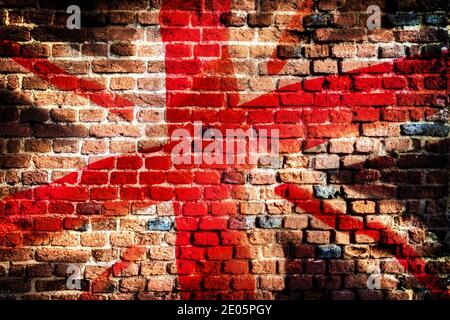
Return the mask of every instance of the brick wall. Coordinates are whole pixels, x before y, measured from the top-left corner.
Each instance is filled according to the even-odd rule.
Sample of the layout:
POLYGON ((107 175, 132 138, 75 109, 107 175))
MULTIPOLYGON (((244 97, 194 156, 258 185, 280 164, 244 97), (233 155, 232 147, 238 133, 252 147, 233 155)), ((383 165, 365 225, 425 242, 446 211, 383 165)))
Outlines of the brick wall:
POLYGON ((448 298, 448 277, 450 273, 448 223, 448 88, 448 52, 448 1, 319 0, 315 1, 227 0, 135 0, 113 1, 0 0, 0 296, 4 298, 45 299, 172 299, 188 298, 220 299, 409 299, 448 298), (226 129, 255 129, 261 138, 266 130, 279 130, 279 165, 273 165, 268 154, 261 154, 256 164, 173 164, 172 151, 178 141, 171 136, 180 128, 193 132, 196 121, 225 135, 226 129), (66 7, 77 3, 81 8, 81 30, 68 30, 66 7), (368 6, 379 5, 383 18, 381 28, 367 29, 368 6), (67 286, 72 268, 81 270, 79 288, 67 286))

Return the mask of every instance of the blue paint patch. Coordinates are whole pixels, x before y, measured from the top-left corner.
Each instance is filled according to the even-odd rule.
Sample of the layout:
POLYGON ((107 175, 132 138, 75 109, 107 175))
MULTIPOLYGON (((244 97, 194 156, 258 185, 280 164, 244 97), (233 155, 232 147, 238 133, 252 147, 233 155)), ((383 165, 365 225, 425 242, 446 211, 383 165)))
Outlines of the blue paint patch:
POLYGON ((276 217, 263 216, 257 218, 257 226, 260 228, 268 229, 281 228, 282 222, 282 218, 276 217))
POLYGON ((450 131, 450 127, 448 125, 435 123, 412 123, 408 124, 401 125, 401 131, 402 135, 413 136, 424 136, 443 137, 447 137, 450 131))
POLYGON ((331 245, 321 245, 316 247, 317 253, 318 258, 325 259, 336 259, 341 257, 342 252, 341 247, 338 246, 333 244, 329 244, 331 245))
POLYGON ((433 14, 431 15, 425 15, 425 24, 432 25, 446 25, 447 23, 447 18, 443 15, 439 15, 433 14))
POLYGON ((172 228, 173 224, 170 218, 157 218, 149 221, 147 225, 147 229, 151 231, 170 231, 172 228))
POLYGON ((330 19, 331 18, 327 15, 321 14, 311 14, 313 15, 309 15, 304 18, 304 23, 306 27, 318 27, 322 26, 323 27, 327 26, 330 19))
POLYGON ((316 198, 323 199, 330 199, 335 198, 339 195, 339 191, 333 186, 314 186, 314 194, 316 198))
POLYGON ((413 13, 399 13, 397 14, 390 14, 387 16, 390 23, 395 26, 412 26, 419 25, 420 23, 420 18, 417 14, 413 13))
POLYGON ((244 230, 253 229, 255 226, 255 218, 253 217, 248 217, 240 216, 238 217, 231 217, 229 220, 229 229, 234 230, 244 230))

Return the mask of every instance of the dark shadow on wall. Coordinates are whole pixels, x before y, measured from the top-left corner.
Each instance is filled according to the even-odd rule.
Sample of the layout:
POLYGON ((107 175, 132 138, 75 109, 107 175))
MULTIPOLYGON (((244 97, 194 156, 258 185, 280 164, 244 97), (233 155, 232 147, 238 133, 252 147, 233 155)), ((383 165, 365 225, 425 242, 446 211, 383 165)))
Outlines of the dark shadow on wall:
MULTIPOLYGON (((286 276, 285 289, 276 298, 281 299, 330 299, 332 290, 345 289, 334 299, 378 299, 409 298, 404 292, 396 296, 382 290, 369 289, 365 284, 373 274, 351 263, 352 259, 375 259, 379 258, 398 259, 398 265, 409 264, 402 275, 395 275, 398 282, 393 289, 399 290, 410 289, 414 291, 412 299, 448 299, 448 271, 445 260, 438 259, 450 257, 450 218, 448 213, 450 146, 450 138, 427 141, 423 148, 409 153, 400 153, 394 152, 384 157, 372 157, 347 169, 333 172, 332 176, 344 178, 350 187, 355 183, 364 183, 368 186, 379 183, 386 183, 396 188, 396 198, 389 198, 380 193, 376 198, 366 195, 369 201, 376 201, 378 211, 380 199, 395 200, 404 205, 395 215, 390 228, 370 231, 362 227, 357 232, 370 235, 375 231, 379 239, 368 243, 356 242, 356 231, 339 230, 337 220, 339 215, 352 215, 357 217, 351 208, 351 202, 357 199, 349 199, 340 184, 335 185, 335 190, 328 199, 344 199, 347 203, 347 211, 341 211, 323 202, 321 209, 316 212, 312 211, 309 222, 316 221, 317 231, 331 231, 331 245, 309 245, 283 237, 283 232, 278 233, 279 244, 283 245, 285 258, 284 267, 286 276), (337 239, 337 232, 349 233, 349 245, 355 248, 346 252, 333 245, 337 239), (352 283, 348 276, 359 277, 360 284, 352 283), (327 210, 335 212, 330 215, 322 215, 327 210), (361 177, 369 177, 368 181, 360 181, 361 177), (380 180, 374 181, 373 176, 378 176, 380 180)), ((309 214, 301 201, 291 200, 297 213, 309 214)), ((391 272, 381 263, 380 276, 391 272)))

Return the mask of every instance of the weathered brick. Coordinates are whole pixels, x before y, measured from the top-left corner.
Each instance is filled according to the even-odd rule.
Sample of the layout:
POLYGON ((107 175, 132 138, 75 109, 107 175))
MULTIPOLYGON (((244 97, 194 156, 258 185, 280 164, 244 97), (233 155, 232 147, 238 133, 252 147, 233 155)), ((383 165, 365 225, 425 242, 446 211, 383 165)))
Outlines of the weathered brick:
POLYGON ((375 212, 375 202, 371 201, 364 200, 360 201, 353 201, 351 204, 351 208, 354 213, 359 214, 374 214, 375 212))
POLYGON ((314 186, 314 193, 315 197, 322 199, 328 199, 335 198, 339 195, 339 191, 333 186, 314 186))
POLYGON ((330 242, 330 232, 328 231, 313 231, 307 230, 306 233, 306 239, 308 243, 317 244, 326 244, 330 242))
POLYGON ((145 70, 145 64, 140 61, 129 61, 131 60, 121 61, 99 60, 93 62, 92 67, 93 65, 93 71, 97 73, 143 73, 145 70))
POLYGON ((172 226, 173 224, 170 218, 159 218, 150 220, 149 221, 147 225, 148 230, 152 231, 168 231, 172 229, 172 226))
POLYGON ((36 258, 38 261, 59 262, 86 262, 89 258, 89 253, 88 251, 73 249, 61 249, 44 248, 36 250, 36 258))
POLYGON ((409 124, 405 124, 401 125, 401 134, 409 136, 425 136, 446 137, 450 132, 450 127, 446 125, 441 124, 427 123, 418 123, 414 124, 413 123, 409 124))
POLYGON ((317 257, 321 259, 337 259, 341 257, 341 247, 340 247, 336 245, 319 245, 321 246, 317 246, 317 257))
POLYGON ((258 217, 256 220, 256 225, 261 228, 268 229, 281 228, 282 222, 282 218, 271 217, 267 216, 261 216, 263 217, 258 217))

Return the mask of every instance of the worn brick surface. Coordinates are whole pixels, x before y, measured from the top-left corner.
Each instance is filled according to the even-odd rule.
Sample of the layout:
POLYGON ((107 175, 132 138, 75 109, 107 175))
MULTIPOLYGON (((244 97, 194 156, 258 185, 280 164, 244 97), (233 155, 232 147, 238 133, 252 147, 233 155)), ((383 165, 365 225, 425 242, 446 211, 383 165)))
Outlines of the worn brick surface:
POLYGON ((0 5, 0 298, 80 299, 195 298, 405 299, 448 298, 448 286, 439 280, 449 276, 448 173, 449 132, 448 117, 449 63, 443 46, 448 46, 448 4, 441 1, 426 6, 424 1, 271 1, 204 1, 168 1, 127 0, 116 2, 102 1, 83 2, 82 30, 67 30, 65 4, 53 1, 8 1, 0 5), (191 130, 194 120, 224 133, 226 128, 278 129, 280 134, 279 166, 273 166, 265 154, 253 165, 175 164, 171 157, 173 131, 182 127, 191 130), (367 6, 377 3, 384 14, 382 28, 368 30, 365 22, 367 6), (80 267, 81 289, 67 288, 68 266, 80 267), (370 289, 366 282, 380 268, 380 289, 370 289))

